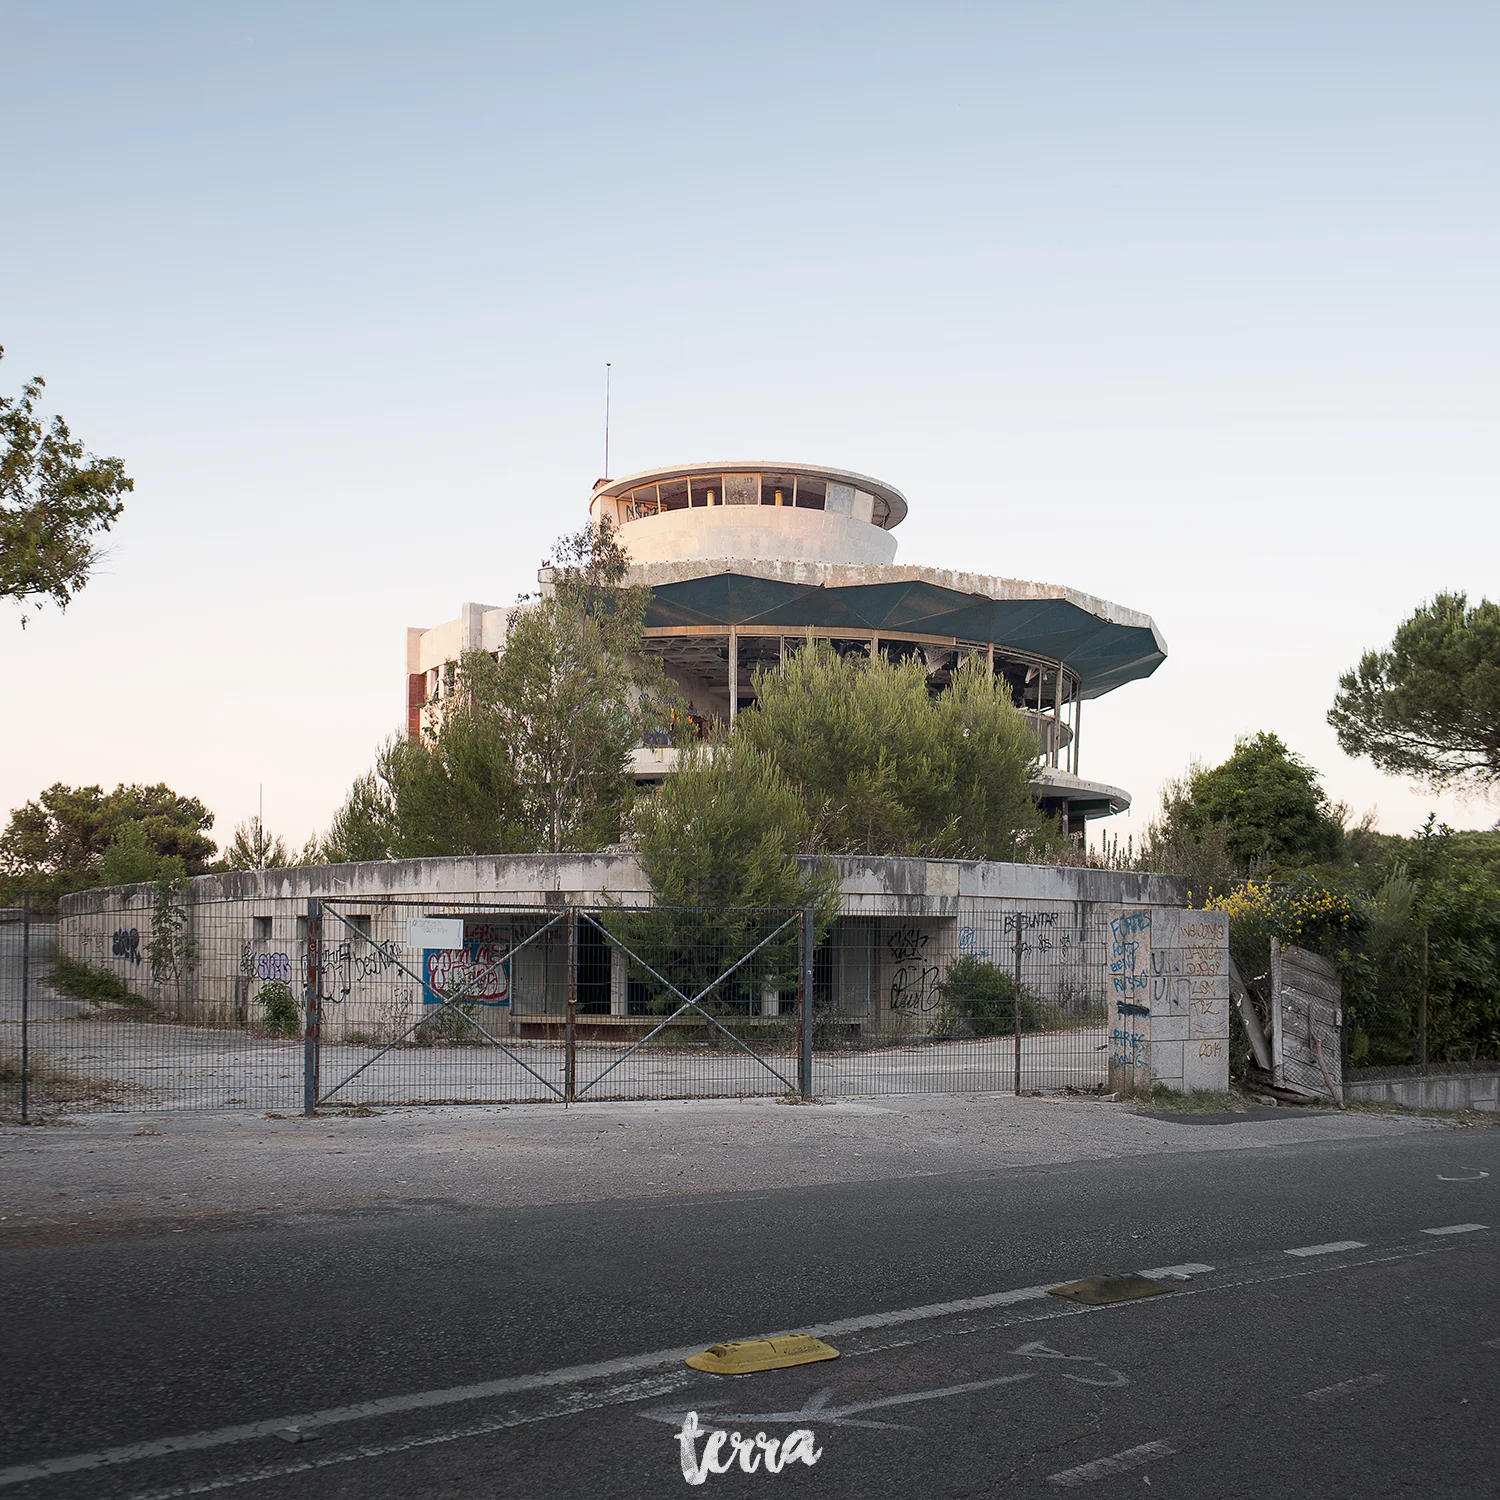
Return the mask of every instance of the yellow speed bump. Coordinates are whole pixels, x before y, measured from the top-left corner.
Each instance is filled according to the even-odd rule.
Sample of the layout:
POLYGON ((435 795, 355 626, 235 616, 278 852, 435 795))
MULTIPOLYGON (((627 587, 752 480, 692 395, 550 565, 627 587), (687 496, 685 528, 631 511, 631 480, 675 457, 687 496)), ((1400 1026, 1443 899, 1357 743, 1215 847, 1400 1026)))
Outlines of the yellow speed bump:
POLYGON ((1095 1277, 1049 1288, 1049 1295, 1070 1300, 1086 1306, 1100 1306, 1140 1298, 1162 1295, 1175 1290, 1174 1286, 1137 1274, 1095 1277))
POLYGON ((791 1335, 782 1337, 721 1343, 686 1358, 685 1364, 706 1372, 725 1375, 746 1374, 839 1358, 839 1352, 819 1339, 806 1335, 791 1335))

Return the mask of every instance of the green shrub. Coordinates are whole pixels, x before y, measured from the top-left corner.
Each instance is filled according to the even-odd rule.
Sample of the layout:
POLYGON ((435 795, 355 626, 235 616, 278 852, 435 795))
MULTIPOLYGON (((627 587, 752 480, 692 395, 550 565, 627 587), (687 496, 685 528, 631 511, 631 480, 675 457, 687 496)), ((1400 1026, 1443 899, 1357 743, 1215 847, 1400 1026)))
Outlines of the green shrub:
POLYGON ((265 1008, 264 1026, 268 1036, 294 1038, 301 1033, 301 1019, 297 1002, 288 985, 284 981, 273 980, 265 983, 259 991, 257 1002, 265 1008))
MULTIPOLYGON (((1016 1023, 1016 994, 1013 976, 1003 968, 966 953, 951 964, 941 986, 944 1000, 973 1036, 983 1037, 1013 1034, 1016 1023)), ((1042 1030, 1043 1022, 1037 1001, 1022 988, 1020 999, 1020 1018, 1022 1032, 1042 1030)))
POLYGON ((52 961, 50 983, 58 991, 73 998, 93 1003, 118 1002, 140 1006, 149 1005, 148 1001, 131 990, 113 973, 95 968, 84 962, 59 954, 52 961))

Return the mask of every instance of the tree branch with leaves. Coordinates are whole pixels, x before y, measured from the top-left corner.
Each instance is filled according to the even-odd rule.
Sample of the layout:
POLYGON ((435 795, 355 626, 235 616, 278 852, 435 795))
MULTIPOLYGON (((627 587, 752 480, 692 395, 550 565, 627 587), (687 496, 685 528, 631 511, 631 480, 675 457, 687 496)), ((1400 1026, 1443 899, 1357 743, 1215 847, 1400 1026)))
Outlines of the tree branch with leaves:
POLYGON ((1340 676, 1339 691, 1327 718, 1346 754, 1368 755, 1383 772, 1411 777, 1433 788, 1488 792, 1500 783, 1500 605, 1484 599, 1472 607, 1462 592, 1440 594, 1399 626, 1388 650, 1365 652, 1357 668, 1340 676))
POLYGON ((36 376, 22 386, 20 398, 0 397, 0 595, 40 609, 48 597, 62 610, 85 585, 99 558, 98 536, 109 531, 124 509, 122 496, 135 488, 119 458, 88 455, 60 415, 46 423, 38 411, 45 382, 36 376))

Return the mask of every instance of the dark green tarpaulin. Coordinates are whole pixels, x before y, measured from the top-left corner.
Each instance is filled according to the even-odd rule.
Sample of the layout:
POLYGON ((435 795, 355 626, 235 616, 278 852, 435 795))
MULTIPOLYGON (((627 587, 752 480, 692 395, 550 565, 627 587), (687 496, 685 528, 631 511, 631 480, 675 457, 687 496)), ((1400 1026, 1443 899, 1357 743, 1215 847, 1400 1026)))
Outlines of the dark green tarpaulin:
POLYGON ((998 599, 946 589, 920 580, 845 587, 806 586, 730 573, 720 574, 654 586, 646 621, 648 628, 734 624, 784 628, 791 635, 807 628, 934 635, 1004 647, 1064 662, 1081 676, 1084 696, 1092 699, 1127 682, 1149 676, 1166 656, 1151 628, 1110 623, 1067 599, 998 599))

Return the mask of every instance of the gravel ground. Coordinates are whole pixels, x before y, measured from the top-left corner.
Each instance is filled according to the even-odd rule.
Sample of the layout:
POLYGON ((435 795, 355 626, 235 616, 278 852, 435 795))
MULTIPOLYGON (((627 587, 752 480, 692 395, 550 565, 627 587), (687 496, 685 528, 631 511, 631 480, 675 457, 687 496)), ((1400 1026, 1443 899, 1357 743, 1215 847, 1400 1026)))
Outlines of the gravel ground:
POLYGON ((0 1247, 208 1228, 265 1214, 281 1215, 422 1204, 489 1208, 747 1192, 821 1183, 866 1181, 1170 1153, 1227 1151, 1448 1128, 1443 1122, 1403 1117, 1280 1109, 1190 1122, 1155 1119, 1125 1105, 1082 1096, 1030 1097, 984 1094, 846 1100, 803 1106, 768 1100, 735 1100, 396 1109, 373 1114, 275 1118, 245 1113, 92 1115, 44 1127, 0 1127, 0 1247))

